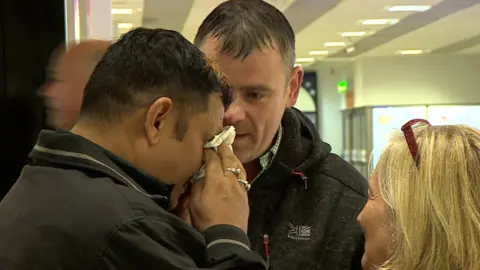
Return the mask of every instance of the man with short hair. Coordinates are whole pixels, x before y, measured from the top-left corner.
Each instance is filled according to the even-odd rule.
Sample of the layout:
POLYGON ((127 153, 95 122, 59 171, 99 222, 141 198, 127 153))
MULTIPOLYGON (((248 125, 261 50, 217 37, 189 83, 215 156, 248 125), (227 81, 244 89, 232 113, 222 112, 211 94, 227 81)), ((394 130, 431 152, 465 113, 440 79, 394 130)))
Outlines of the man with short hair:
POLYGON ((256 252, 250 250, 247 232, 249 209, 246 176, 241 164, 228 147, 221 145, 216 150, 204 149, 204 145, 223 129, 224 111, 231 102, 230 87, 204 54, 178 33, 170 30, 137 28, 124 35, 121 39, 110 46, 92 74, 86 87, 78 123, 69 131, 42 131, 37 144, 29 155, 30 164, 25 166, 19 179, 0 205, 0 269, 73 270, 95 269, 140 270, 169 269, 174 270, 195 269, 266 269, 264 261, 256 252), (188 205, 192 227, 170 212, 172 185, 185 185, 201 168, 205 166, 205 177, 193 182, 188 205))
POLYGON ((303 76, 302 67, 294 67, 295 55, 295 34, 285 16, 273 6, 261 0, 230 0, 222 3, 209 14, 199 28, 194 43, 217 63, 230 82, 234 90, 234 101, 225 114, 225 125, 235 125, 237 133, 233 146, 235 154, 243 164, 252 185, 249 195, 251 210, 248 232, 253 249, 263 255, 272 269, 296 269, 307 270, 314 269, 335 270, 360 269, 364 243, 362 231, 356 221, 357 216, 363 208, 367 200, 367 180, 350 165, 331 151, 331 147, 326 143, 322 142, 315 127, 307 117, 292 107, 297 99, 303 76))
POLYGON ((47 123, 53 128, 71 129, 74 125, 79 116, 84 89, 95 67, 102 57, 109 45, 109 41, 99 40, 85 40, 75 44, 71 44, 66 48, 62 44, 52 55, 48 69, 48 82, 40 89, 39 94, 44 97, 45 101, 47 119, 47 123))

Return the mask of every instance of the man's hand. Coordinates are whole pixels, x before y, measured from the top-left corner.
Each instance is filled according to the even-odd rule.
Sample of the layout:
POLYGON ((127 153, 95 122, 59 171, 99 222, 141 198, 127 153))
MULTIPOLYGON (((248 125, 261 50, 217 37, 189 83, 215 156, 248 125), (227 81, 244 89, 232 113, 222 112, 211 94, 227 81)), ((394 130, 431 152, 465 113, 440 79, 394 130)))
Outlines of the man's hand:
POLYGON ((249 212, 248 196, 245 186, 237 180, 246 180, 246 173, 241 163, 227 146, 222 145, 218 147, 218 155, 213 149, 205 149, 205 153, 206 171, 205 178, 198 181, 193 184, 189 206, 190 213, 192 224, 196 229, 202 232, 208 228, 215 225, 226 224, 235 226, 247 232, 249 212), (238 176, 230 170, 240 169, 238 176))

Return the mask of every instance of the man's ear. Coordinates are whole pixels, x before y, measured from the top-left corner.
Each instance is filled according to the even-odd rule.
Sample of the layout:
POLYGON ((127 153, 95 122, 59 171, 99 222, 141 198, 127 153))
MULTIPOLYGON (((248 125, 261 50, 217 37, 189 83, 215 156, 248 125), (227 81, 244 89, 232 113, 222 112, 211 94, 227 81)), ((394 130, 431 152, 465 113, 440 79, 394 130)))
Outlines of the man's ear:
POLYGON ((288 108, 293 106, 295 105, 298 98, 301 85, 303 80, 304 72, 302 67, 301 66, 297 66, 295 67, 294 67, 291 73, 289 83, 287 87, 287 95, 286 102, 285 106, 288 108))
POLYGON ((172 109, 172 99, 165 97, 161 97, 153 102, 153 104, 149 107, 147 112, 145 121, 144 126, 147 138, 150 145, 154 145, 159 143, 161 135, 162 128, 163 128, 168 117, 171 113, 172 109))

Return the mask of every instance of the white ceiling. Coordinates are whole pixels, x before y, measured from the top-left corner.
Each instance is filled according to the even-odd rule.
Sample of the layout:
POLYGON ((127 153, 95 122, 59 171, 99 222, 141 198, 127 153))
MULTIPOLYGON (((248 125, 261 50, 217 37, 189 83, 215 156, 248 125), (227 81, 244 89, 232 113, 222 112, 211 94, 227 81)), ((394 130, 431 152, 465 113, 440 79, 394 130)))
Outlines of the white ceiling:
MULTIPOLYGON (((401 50, 422 50, 432 53, 480 53, 480 0, 326 0, 266 0, 285 13, 296 32, 297 45, 297 58, 315 58, 315 60, 324 60, 353 59, 364 56, 385 56, 397 54, 401 50), (431 9, 424 12, 388 12, 385 7, 400 5, 416 5, 432 5, 431 9), (398 19, 398 23, 394 25, 365 26, 358 22, 367 19, 398 19), (342 37, 341 32, 367 31, 366 36, 348 38, 342 37), (327 47, 323 44, 327 42, 345 42, 346 46, 334 47, 327 47), (328 55, 318 56, 310 56, 309 51, 329 51, 328 55), (355 47, 355 52, 345 53, 347 47, 355 47)), ((156 0, 112 0, 112 8, 131 8, 136 11, 131 15, 114 15, 114 23, 125 22, 131 22, 133 26, 162 27, 174 28, 192 41, 198 27, 202 21, 212 9, 223 1, 219 0, 184 0, 178 1, 156 0)))
MULTIPOLYGON (((389 5, 396 5, 406 2, 402 0, 363 0, 361 5, 359 0, 346 0, 341 2, 338 6, 328 12, 323 16, 317 19, 311 24, 299 33, 297 33, 297 57, 309 57, 309 51, 324 50, 328 50, 330 54, 345 48, 346 46, 338 47, 325 47, 323 43, 330 42, 346 42, 347 46, 365 37, 354 37, 349 40, 341 36, 341 32, 348 32, 363 31, 367 32, 371 35, 391 25, 368 26, 364 26, 359 23, 360 20, 375 19, 403 19, 413 12, 402 12, 394 13, 385 11, 385 7, 389 5)), ((436 4, 441 0, 423 0, 421 4, 436 4)), ((414 3, 419 1, 410 1, 414 3)), ((396 52, 394 50, 389 54, 396 52)))
POLYGON ((373 50, 364 54, 368 56, 379 56, 388 55, 399 50, 406 49, 414 49, 429 50, 433 51, 437 49, 456 42, 461 41, 480 34, 480 23, 473 23, 479 20, 480 14, 480 5, 476 5, 471 8, 459 11, 449 16, 442 18, 436 22, 402 36, 382 45, 377 47, 373 50))
POLYGON ((205 0, 203 1, 199 0, 194 1, 194 2, 189 15, 185 22, 183 29, 181 29, 182 34, 189 40, 193 41, 197 30, 203 20, 214 8, 220 4, 224 0, 205 0))
POLYGON ((144 0, 112 0, 112 9, 125 10, 131 10, 131 14, 112 14, 113 19, 114 31, 114 37, 125 33, 129 31, 129 28, 122 28, 117 26, 120 24, 131 24, 134 28, 142 25, 144 6, 144 0))
POLYGON ((465 54, 480 54, 480 44, 477 45, 461 51, 458 53, 465 54))

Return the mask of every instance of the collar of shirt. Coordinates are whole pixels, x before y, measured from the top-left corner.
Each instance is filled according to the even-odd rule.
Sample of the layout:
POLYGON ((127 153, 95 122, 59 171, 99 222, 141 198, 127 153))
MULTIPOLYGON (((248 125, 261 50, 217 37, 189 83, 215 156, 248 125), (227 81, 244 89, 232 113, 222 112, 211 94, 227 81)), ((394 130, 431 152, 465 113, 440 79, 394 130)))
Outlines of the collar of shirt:
POLYGON ((267 170, 273 161, 279 148, 281 142, 283 131, 281 124, 277 133, 275 141, 269 150, 259 158, 259 160, 261 167, 261 172, 255 178, 252 182, 256 180, 263 172, 267 170))

